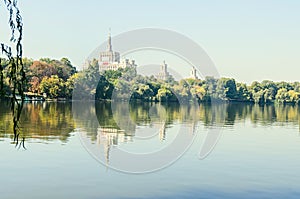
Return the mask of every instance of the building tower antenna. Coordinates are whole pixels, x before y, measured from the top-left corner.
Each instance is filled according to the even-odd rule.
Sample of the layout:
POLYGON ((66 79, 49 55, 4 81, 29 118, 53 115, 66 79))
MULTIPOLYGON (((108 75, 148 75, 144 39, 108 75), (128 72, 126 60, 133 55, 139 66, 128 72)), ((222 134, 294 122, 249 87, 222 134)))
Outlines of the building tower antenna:
POLYGON ((108 42, 107 46, 107 50, 108 52, 112 52, 112 48, 111 37, 111 28, 109 28, 108 42))

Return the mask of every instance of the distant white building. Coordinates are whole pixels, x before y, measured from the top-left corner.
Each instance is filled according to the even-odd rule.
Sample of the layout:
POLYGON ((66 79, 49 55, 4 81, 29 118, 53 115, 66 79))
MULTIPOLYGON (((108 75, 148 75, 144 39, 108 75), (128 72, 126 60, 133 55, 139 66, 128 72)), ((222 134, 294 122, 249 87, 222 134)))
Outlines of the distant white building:
POLYGON ((197 72, 196 68, 193 66, 191 72, 191 78, 194 79, 198 79, 197 72))
POLYGON ((136 68, 136 65, 134 60, 124 59, 120 60, 120 53, 118 52, 114 52, 112 49, 111 36, 109 32, 108 42, 107 45, 107 49, 105 52, 101 52, 100 54, 99 61, 99 71, 112 70, 116 70, 120 68, 132 67, 136 68))
POLYGON ((171 76, 167 70, 167 65, 165 61, 164 61, 162 65, 161 66, 161 71, 158 73, 157 78, 157 79, 166 80, 167 80, 167 78, 171 76))

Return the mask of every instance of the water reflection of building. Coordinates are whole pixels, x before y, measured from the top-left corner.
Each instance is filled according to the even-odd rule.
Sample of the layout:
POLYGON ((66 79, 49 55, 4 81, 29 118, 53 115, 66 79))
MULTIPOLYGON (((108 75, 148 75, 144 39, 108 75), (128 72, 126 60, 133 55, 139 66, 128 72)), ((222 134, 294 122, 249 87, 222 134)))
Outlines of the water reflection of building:
POLYGON ((159 137, 160 141, 164 141, 166 138, 166 122, 164 122, 159 130, 159 137))
POLYGON ((132 142, 133 135, 127 135, 125 132, 125 131, 114 128, 100 128, 102 127, 98 128, 97 137, 97 144, 102 145, 103 145, 107 163, 109 162, 109 155, 111 147, 114 146, 118 145, 121 143, 132 142))
POLYGON ((191 124, 190 133, 193 134, 196 132, 197 128, 197 122, 195 121, 194 120, 191 124))

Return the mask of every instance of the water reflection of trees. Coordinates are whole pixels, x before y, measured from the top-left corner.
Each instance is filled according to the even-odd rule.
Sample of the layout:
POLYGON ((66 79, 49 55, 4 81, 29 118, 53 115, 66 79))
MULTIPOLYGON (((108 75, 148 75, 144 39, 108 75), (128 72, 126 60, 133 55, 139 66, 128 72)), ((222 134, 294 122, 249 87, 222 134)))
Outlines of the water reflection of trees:
MULTIPOLYGON (((72 117, 72 105, 69 103, 45 103, 25 103, 22 112, 19 125, 20 129, 21 136, 26 138, 25 140, 31 139, 52 140, 58 139, 64 142, 66 142, 70 136, 70 133, 74 131, 75 127, 72 117)), ((13 138, 13 133, 12 129, 13 127, 12 116, 10 112, 10 108, 8 103, 2 102, 0 105, 0 137, 9 137, 13 138)))
POLYGON ((272 105, 259 106, 259 105, 235 103, 211 105, 207 104, 192 105, 190 104, 181 105, 174 103, 168 103, 164 104, 158 103, 132 103, 124 102, 114 103, 113 109, 111 102, 93 102, 91 103, 83 103, 75 106, 80 108, 76 109, 76 123, 77 127, 82 128, 88 140, 90 139, 95 144, 103 145, 103 151, 108 163, 110 152, 112 147, 121 143, 125 143, 134 141, 137 131, 140 135, 139 127, 143 127, 150 128, 157 127, 158 133, 157 142, 165 140, 169 132, 168 129, 173 127, 175 123, 185 125, 195 133, 196 126, 199 125, 209 128, 217 125, 226 128, 240 123, 249 122, 256 125, 265 126, 278 125, 276 126, 293 125, 299 128, 300 116, 299 106, 281 105, 276 106, 272 105), (126 113, 127 109, 129 112, 128 116, 126 113))
POLYGON ((173 103, 164 104, 146 103, 133 103, 129 104, 124 102, 117 103, 113 112, 111 108, 111 103, 107 102, 97 102, 96 106, 93 104, 80 106, 82 111, 78 111, 84 116, 81 118, 89 118, 89 112, 91 111, 96 114, 96 120, 84 119, 80 122, 85 128, 89 134, 89 135, 95 142, 97 139, 97 135, 102 134, 102 139, 106 134, 109 139, 114 139, 111 143, 117 144, 116 136, 111 135, 122 135, 122 140, 131 140, 135 135, 137 125, 138 126, 150 126, 158 123, 163 125, 162 133, 166 129, 170 127, 175 123, 180 123, 189 124, 192 126, 198 123, 208 128, 215 125, 224 126, 233 126, 237 123, 248 121, 254 124, 265 126, 276 125, 280 126, 285 125, 293 125, 298 126, 300 118, 299 115, 300 111, 298 106, 282 105, 275 106, 271 105, 259 106, 259 105, 235 103, 227 104, 209 105, 205 104, 195 105, 181 105, 173 103), (126 106, 129 107, 129 112, 130 122, 125 114, 126 110, 126 106))
POLYGON ((227 109, 226 124, 234 125, 235 122, 242 120, 250 120, 252 124, 257 124, 265 126, 268 125, 285 125, 289 124, 294 125, 299 125, 300 117, 300 110, 298 106, 286 105, 266 105, 262 106, 258 105, 246 105, 236 103, 238 104, 230 104, 226 105, 227 109))
MULTIPOLYGON (((47 103, 25 103, 20 122, 20 128, 23 135, 27 140, 30 138, 48 140, 58 139, 62 141, 66 142, 75 128, 73 119, 73 115, 77 118, 76 125, 78 129, 82 128, 94 142, 100 142, 106 139, 109 144, 116 145, 120 142, 128 142, 133 140, 136 133, 137 126, 160 126, 160 138, 164 140, 167 128, 171 128, 174 123, 182 123, 194 126, 197 124, 207 127, 218 125, 233 126, 237 123, 248 121, 256 125, 268 126, 273 125, 281 126, 292 125, 299 128, 300 116, 300 110, 298 106, 285 105, 267 105, 263 106, 239 103, 212 105, 203 104, 197 105, 182 105, 171 103, 166 104, 144 103, 133 103, 129 104, 125 102, 116 103, 113 112, 110 102, 95 102, 90 103, 82 102, 76 106, 76 111, 72 110, 72 103, 47 103), (124 113, 128 109, 130 123, 124 113)), ((12 117, 9 104, 2 101, 0 104, 0 137, 9 137, 13 138, 13 126, 12 117)))

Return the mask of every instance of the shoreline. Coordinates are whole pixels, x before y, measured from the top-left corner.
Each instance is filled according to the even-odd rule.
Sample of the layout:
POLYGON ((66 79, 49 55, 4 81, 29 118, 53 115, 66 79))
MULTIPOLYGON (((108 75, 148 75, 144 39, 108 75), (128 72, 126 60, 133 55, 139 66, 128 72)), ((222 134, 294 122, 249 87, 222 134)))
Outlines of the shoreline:
MULTIPOLYGON (((177 101, 154 101, 156 100, 151 101, 139 100, 138 99, 132 100, 128 100, 120 99, 114 101, 122 103, 123 102, 128 102, 131 104, 153 104, 151 103, 158 104, 182 104, 186 105, 191 104, 204 104, 208 105, 215 104, 219 105, 220 104, 240 104, 249 105, 270 106, 278 106, 276 105, 285 106, 285 105, 292 106, 299 106, 300 108, 300 104, 289 102, 287 102, 283 103, 274 101, 267 103, 255 103, 254 101, 250 101, 230 100, 224 100, 216 99, 212 100, 215 102, 207 101, 183 101, 180 103, 177 101)), ((69 102, 67 103, 79 102, 77 101, 82 102, 87 101, 85 100, 76 100, 60 98, 56 99, 52 99, 48 98, 50 99, 38 100, 24 100, 24 103, 40 103, 49 102, 64 103, 69 102)), ((97 99, 93 100, 87 100, 89 101, 100 102, 107 103, 111 103, 115 100, 107 99, 97 99)), ((6 97, 8 96, 0 98, 0 102, 3 101, 8 101, 12 98, 11 97, 6 97)))

